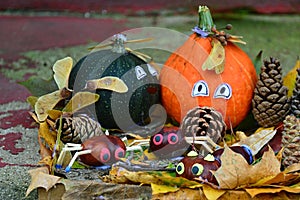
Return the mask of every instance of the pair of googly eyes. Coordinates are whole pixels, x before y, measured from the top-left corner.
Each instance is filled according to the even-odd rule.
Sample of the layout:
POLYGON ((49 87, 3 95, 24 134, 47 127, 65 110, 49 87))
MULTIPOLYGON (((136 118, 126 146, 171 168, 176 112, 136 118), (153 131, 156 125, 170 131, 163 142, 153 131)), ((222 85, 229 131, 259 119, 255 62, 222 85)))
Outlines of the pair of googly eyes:
MULTIPOLYGON (((167 136, 167 140, 169 144, 174 144, 178 143, 178 135, 175 133, 169 133, 167 136)), ((159 133, 160 134, 156 134, 153 138, 153 143, 158 146, 159 145, 161 145, 164 139, 164 136, 163 135, 159 133)))
MULTIPOLYGON (((111 154, 112 154, 110 150, 107 148, 105 147, 101 150, 100 155, 100 162, 104 163, 108 163, 111 159, 111 154)), ((119 160, 119 159, 124 157, 125 155, 125 150, 120 147, 119 147, 115 150, 114 155, 114 160, 119 160)))
MULTIPOLYGON (((138 80, 140 80, 146 76, 147 76, 147 74, 144 69, 140 66, 136 66, 135 69, 136 76, 138 80)), ((147 64, 148 71, 149 71, 152 76, 157 76, 158 74, 158 72, 149 64, 147 64)))
MULTIPOLYGON (((214 93, 213 98, 217 98, 230 99, 232 95, 232 89, 230 85, 226 83, 222 83, 215 89, 214 93)), ((205 96, 209 96, 209 91, 208 84, 203 80, 199 80, 201 81, 196 82, 193 87, 192 92, 192 97, 205 96)))
MULTIPOLYGON (((191 173, 195 176, 200 176, 203 172, 204 168, 203 165, 199 164, 200 163, 196 163, 192 165, 191 169, 191 173)), ((177 174, 181 175, 183 174, 185 170, 185 166, 183 162, 181 162, 176 166, 176 170, 177 174)))

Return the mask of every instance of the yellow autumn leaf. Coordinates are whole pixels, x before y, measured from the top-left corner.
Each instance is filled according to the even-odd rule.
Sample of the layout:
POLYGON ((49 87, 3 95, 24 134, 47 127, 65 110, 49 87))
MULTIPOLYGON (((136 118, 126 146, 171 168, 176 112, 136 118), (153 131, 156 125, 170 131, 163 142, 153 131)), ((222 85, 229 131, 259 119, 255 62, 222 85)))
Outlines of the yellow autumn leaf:
POLYGON ((42 167, 28 171, 31 176, 31 182, 26 192, 26 196, 28 196, 33 190, 41 187, 42 188, 46 189, 46 191, 47 191, 55 185, 61 178, 61 177, 49 175, 49 171, 47 167, 42 167))
POLYGON ((50 132, 48 124, 45 122, 41 122, 39 128, 38 133, 39 137, 43 138, 48 145, 49 145, 51 149, 53 149, 56 142, 56 136, 50 132))
POLYGON ((216 171, 212 171, 221 189, 233 189, 246 186, 255 183, 259 180, 269 176, 274 176, 280 173, 280 168, 281 164, 277 159, 272 149, 271 148, 263 154, 262 158, 260 162, 254 165, 249 165, 242 155, 234 152, 226 145, 224 151, 221 156, 221 160, 222 166, 216 171))
POLYGON ((63 112, 69 112, 73 113, 81 109, 98 101, 100 95, 89 92, 79 92, 75 94, 65 107, 64 106, 63 112))
POLYGON ((152 183, 151 184, 152 193, 153 195, 163 193, 175 192, 179 190, 180 188, 172 186, 163 185, 159 185, 152 183))
POLYGON ((208 200, 216 200, 220 197, 225 193, 226 193, 226 190, 216 189, 206 184, 205 185, 204 183, 202 188, 205 196, 208 200))
POLYGON ((294 180, 295 180, 299 179, 300 175, 295 173, 292 173, 288 174, 284 172, 282 172, 278 174, 273 176, 269 176, 261 179, 257 182, 256 183, 251 185, 251 187, 258 187, 274 185, 287 185, 284 183, 289 183, 289 181, 294 180))
POLYGON ((124 81, 117 77, 109 76, 105 76, 107 77, 99 78, 101 79, 88 80, 86 84, 85 88, 89 90, 104 89, 114 91, 120 93, 126 93, 128 90, 128 88, 124 81))
POLYGON ((67 57, 56 61, 54 65, 53 66, 54 75, 54 79, 59 89, 61 89, 65 87, 68 88, 68 83, 69 77, 73 64, 73 60, 71 57, 67 57))
POLYGON ((296 62, 295 66, 289 71, 283 79, 283 85, 287 87, 288 89, 288 97, 291 97, 292 95, 293 90, 295 86, 297 74, 297 69, 299 69, 300 67, 300 60, 299 58, 296 62))
POLYGON ((219 40, 215 39, 213 39, 212 42, 212 49, 209 55, 203 64, 202 67, 203 70, 210 70, 214 69, 217 74, 221 74, 224 70, 225 64, 225 50, 219 40))
POLYGON ((300 187, 296 188, 284 186, 277 186, 275 187, 269 187, 253 188, 245 188, 245 190, 253 199, 256 195, 260 194, 265 193, 278 193, 282 191, 285 191, 291 193, 300 193, 300 187))
POLYGON ((45 121, 48 116, 48 110, 52 110, 58 102, 62 100, 63 98, 63 97, 60 90, 58 90, 53 92, 42 96, 38 98, 36 103, 35 106, 35 111, 37 115, 39 121, 41 122, 45 121))
POLYGON ((58 110, 48 110, 47 113, 49 117, 53 120, 55 120, 59 118, 63 113, 62 111, 58 110))

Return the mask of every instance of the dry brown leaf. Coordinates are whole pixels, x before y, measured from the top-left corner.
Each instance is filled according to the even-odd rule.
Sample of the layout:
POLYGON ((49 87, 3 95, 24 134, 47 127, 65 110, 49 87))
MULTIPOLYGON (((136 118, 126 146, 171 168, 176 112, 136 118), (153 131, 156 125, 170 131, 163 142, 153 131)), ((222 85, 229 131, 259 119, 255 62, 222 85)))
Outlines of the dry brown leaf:
POLYGON ((242 155, 239 154, 232 151, 229 147, 225 146, 224 152, 221 156, 221 160, 222 164, 218 170, 213 173, 217 180, 221 189, 232 189, 249 185, 256 182, 261 179, 270 176, 274 176, 280 173, 280 164, 271 148, 266 152, 264 154, 260 162, 254 165, 249 165, 242 155))
POLYGON ((41 158, 42 159, 43 159, 49 156, 51 157, 52 153, 52 151, 46 147, 46 145, 42 143, 40 135, 38 137, 38 142, 40 147, 40 151, 39 151, 41 158))
POLYGON ((282 187, 271 187, 265 188, 267 187, 255 188, 245 188, 246 191, 252 198, 259 194, 266 193, 278 193, 282 191, 284 191, 292 193, 300 193, 300 187, 298 188, 293 188, 284 186, 282 187))
POLYGON ((181 189, 175 192, 166 193, 154 194, 152 195, 152 199, 161 200, 178 200, 176 199, 185 200, 201 200, 206 199, 204 195, 201 190, 202 189, 196 189, 198 190, 186 188, 179 188, 181 189))
POLYGON ((48 111, 53 109, 57 104, 60 101, 65 98, 61 95, 61 90, 58 90, 51 93, 39 97, 35 105, 35 111, 37 115, 39 121, 41 122, 45 121, 48 116, 48 111))
POLYGON ((61 178, 61 177, 50 175, 49 176, 49 171, 47 167, 39 167, 41 168, 34 169, 29 171, 29 172, 31 176, 31 183, 26 192, 26 196, 27 196, 35 189, 41 187, 46 189, 46 191, 47 191, 55 185, 61 178))
POLYGON ((300 176, 299 174, 287 174, 283 172, 282 172, 274 176, 272 176, 266 177, 251 185, 251 187, 258 187, 274 185, 288 185, 290 182, 291 181, 298 179, 300 176))
POLYGON ((300 172, 300 163, 295 163, 287 167, 284 171, 285 173, 300 172))
POLYGON ((56 142, 56 135, 52 134, 52 133, 49 129, 49 127, 47 123, 45 122, 41 122, 40 125, 38 133, 39 137, 43 138, 48 145, 49 145, 51 149, 53 149, 56 142))
POLYGON ((125 184, 118 184, 104 183, 99 181, 77 180, 76 181, 68 179, 62 179, 58 182, 61 183, 65 186, 65 192, 63 196, 63 200, 92 199, 103 199, 103 197, 106 199, 151 199, 151 186, 144 186, 125 184))

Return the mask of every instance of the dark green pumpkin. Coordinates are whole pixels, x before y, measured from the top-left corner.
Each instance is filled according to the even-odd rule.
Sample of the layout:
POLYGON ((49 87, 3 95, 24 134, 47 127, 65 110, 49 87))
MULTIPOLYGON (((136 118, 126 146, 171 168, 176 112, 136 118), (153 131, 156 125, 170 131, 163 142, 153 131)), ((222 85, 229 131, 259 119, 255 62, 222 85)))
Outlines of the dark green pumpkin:
POLYGON ((86 81, 89 80, 98 79, 107 76, 114 76, 122 79, 128 88, 128 92, 124 93, 118 93, 107 90, 97 89, 95 92, 101 96, 95 105, 95 109, 98 120, 102 126, 102 127, 110 129, 126 129, 126 131, 136 128, 136 125, 143 126, 149 123, 149 110, 152 105, 159 103, 160 88, 158 83, 157 76, 150 72, 148 68, 149 67, 145 61, 134 54, 125 50, 121 52, 117 52, 110 49, 106 50, 101 50, 93 52, 82 58, 76 63, 71 72, 69 80, 69 87, 76 92, 85 87, 86 81), (136 75, 145 75, 142 79, 136 75), (136 68, 136 66, 140 66, 141 68, 136 68))

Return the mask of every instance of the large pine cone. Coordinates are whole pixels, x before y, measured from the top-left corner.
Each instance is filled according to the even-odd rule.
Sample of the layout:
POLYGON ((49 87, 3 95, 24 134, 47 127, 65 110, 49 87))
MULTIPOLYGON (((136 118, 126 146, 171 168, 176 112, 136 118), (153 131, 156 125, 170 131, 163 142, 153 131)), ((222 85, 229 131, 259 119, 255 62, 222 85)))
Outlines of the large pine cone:
POLYGON ((292 115, 287 115, 284 121, 284 127, 282 139, 282 146, 284 149, 282 155, 282 163, 284 167, 290 166, 291 165, 295 163, 299 163, 300 161, 300 119, 292 115))
POLYGON ((260 126, 267 127, 276 126, 278 123, 283 121, 285 117, 288 113, 290 108, 289 100, 287 94, 288 90, 287 87, 283 86, 282 75, 282 69, 279 60, 271 57, 269 61, 265 60, 264 64, 261 68, 261 72, 257 83, 254 92, 254 96, 252 100, 252 108, 253 108, 252 112, 256 120, 260 126))
POLYGON ((211 138, 215 143, 217 143, 224 137, 226 129, 226 126, 222 116, 219 112, 210 107, 196 107, 192 109, 191 109, 184 118, 181 125, 181 130, 184 135, 185 136, 189 137, 200 136, 207 136, 211 138))
MULTIPOLYGON (((100 123, 99 122, 94 120, 88 116, 84 114, 80 114, 76 116, 67 116, 62 118, 61 139, 64 143, 80 143, 91 137, 96 136, 102 135, 103 134, 100 123)), ((55 127, 58 131, 60 121, 58 118, 56 121, 55 127)))
POLYGON ((291 100, 291 113, 297 117, 300 118, 300 68, 298 68, 297 71, 297 75, 296 79, 295 88, 294 88, 291 100))

